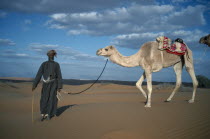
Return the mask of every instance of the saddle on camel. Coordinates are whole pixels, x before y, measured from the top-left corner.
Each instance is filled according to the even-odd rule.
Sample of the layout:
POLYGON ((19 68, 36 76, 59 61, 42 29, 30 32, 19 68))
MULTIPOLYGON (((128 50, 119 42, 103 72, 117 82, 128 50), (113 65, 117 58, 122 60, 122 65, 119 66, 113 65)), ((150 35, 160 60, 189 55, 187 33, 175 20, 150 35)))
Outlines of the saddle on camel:
POLYGON ((157 37, 156 40, 158 43, 158 49, 161 50, 165 50, 169 53, 171 53, 177 55, 184 55, 187 50, 187 46, 183 41, 182 39, 178 38, 176 39, 174 43, 172 43, 171 39, 167 37, 163 36, 159 36, 161 37, 157 37))

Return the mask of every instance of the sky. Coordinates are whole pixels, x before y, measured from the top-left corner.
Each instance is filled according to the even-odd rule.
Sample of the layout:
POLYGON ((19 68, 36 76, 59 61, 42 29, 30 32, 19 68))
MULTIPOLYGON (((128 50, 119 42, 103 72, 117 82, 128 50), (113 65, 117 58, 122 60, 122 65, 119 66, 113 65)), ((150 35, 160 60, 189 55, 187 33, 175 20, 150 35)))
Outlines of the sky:
MULTIPOLYGON (((210 78, 210 48, 203 44, 199 44, 199 39, 203 36, 210 34, 210 1, 208 0, 112 0, 33 0, 0 0, 0 7, 0 77, 35 77, 37 71, 42 62, 47 60, 46 52, 52 48, 58 52, 56 60, 60 65, 62 73, 64 79, 74 79, 93 80, 98 77, 106 61, 104 57, 96 56, 96 51, 100 48, 110 45, 115 46, 122 55, 129 56, 135 54, 143 44, 149 41, 154 41, 159 36, 166 36, 174 40, 181 37, 193 52, 195 73, 210 78)), ((107 67, 100 80, 114 80, 137 81, 143 73, 142 67, 125 68, 108 61, 107 67)), ((172 66, 153 74, 153 80, 158 81, 173 82, 177 80, 172 66)), ((182 81, 191 83, 191 79, 185 69, 183 69, 182 81)))

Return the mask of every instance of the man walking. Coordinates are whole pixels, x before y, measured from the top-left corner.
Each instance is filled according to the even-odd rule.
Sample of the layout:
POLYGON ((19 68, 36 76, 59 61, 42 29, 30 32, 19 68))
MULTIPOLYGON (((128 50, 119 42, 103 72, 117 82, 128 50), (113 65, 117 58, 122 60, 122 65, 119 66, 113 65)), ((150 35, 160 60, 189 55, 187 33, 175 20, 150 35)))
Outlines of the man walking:
POLYGON ((62 76, 60 68, 60 65, 56 62, 54 60, 54 56, 58 55, 57 54, 55 50, 51 50, 47 52, 48 60, 48 61, 43 62, 40 67, 34 80, 32 88, 32 91, 34 91, 43 75, 43 83, 42 87, 40 104, 41 120, 42 121, 46 119, 49 120, 54 116, 56 116, 57 106, 58 101, 57 96, 57 90, 59 93, 62 88, 62 76))

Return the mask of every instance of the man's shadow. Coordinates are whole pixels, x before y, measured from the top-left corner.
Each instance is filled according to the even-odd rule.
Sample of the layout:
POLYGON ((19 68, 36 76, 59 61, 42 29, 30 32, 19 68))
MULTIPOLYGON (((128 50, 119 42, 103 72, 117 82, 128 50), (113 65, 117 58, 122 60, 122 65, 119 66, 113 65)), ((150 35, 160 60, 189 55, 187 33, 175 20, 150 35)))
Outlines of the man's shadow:
POLYGON ((59 116, 65 111, 70 108, 74 106, 76 106, 76 104, 71 104, 73 105, 68 105, 60 107, 57 109, 57 114, 55 115, 59 116))

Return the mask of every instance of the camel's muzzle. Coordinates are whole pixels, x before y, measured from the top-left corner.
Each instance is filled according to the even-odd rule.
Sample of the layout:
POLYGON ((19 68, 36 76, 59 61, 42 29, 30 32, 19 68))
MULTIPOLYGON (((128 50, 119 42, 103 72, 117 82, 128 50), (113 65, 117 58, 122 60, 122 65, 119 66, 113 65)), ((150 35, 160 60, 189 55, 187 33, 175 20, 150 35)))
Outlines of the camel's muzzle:
POLYGON ((99 49, 98 51, 97 49, 96 55, 100 56, 99 55, 101 54, 101 50, 103 49, 99 49))
POLYGON ((204 37, 202 37, 199 41, 199 43, 204 43, 204 37))

